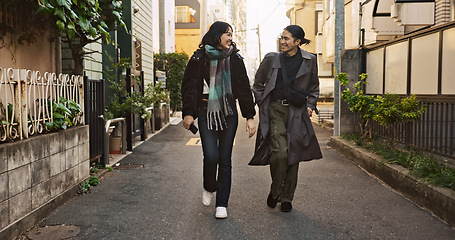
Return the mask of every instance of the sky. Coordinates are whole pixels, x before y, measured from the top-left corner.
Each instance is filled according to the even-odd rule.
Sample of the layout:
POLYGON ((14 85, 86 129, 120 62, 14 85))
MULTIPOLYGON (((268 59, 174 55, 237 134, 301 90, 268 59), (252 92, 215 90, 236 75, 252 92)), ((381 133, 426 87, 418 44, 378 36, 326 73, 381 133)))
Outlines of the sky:
POLYGON ((260 32, 261 50, 261 60, 266 53, 277 51, 276 46, 276 39, 281 33, 284 27, 290 24, 290 20, 286 15, 286 9, 285 4, 286 0, 247 0, 247 29, 255 29, 247 31, 247 40, 248 56, 253 57, 258 56, 258 37, 256 31, 257 25, 259 24, 260 32))

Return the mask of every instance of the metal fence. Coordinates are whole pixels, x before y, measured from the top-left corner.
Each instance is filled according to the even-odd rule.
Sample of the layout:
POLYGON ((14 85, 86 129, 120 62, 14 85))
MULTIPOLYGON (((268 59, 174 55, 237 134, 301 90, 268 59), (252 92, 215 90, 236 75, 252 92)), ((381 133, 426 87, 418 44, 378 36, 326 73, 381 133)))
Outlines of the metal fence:
POLYGON ((455 158, 455 101, 447 102, 439 101, 439 99, 426 99, 421 102, 426 105, 427 109, 418 121, 410 123, 397 124, 388 128, 383 127, 376 122, 373 122, 373 131, 378 136, 391 139, 390 138, 394 137, 396 141, 428 151, 446 156, 451 158, 455 158))
MULTIPOLYGON (((83 86, 83 76, 70 76, 66 74, 44 73, 44 76, 38 71, 19 69, 6 68, 0 67, 0 118, 1 122, 0 126, 0 142, 19 140, 25 139, 32 135, 40 134, 47 131, 46 122, 53 122, 52 102, 60 102, 60 97, 72 100, 79 104, 84 112, 83 86)), ((84 118, 80 115, 71 120, 73 124, 79 124, 84 123, 84 118)))

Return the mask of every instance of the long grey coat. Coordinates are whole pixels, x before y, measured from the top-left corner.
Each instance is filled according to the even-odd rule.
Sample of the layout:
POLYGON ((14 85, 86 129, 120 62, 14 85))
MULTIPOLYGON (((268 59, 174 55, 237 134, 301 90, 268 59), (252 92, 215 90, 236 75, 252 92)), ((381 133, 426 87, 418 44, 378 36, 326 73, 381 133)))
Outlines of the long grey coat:
MULTIPOLYGON (((308 91, 309 95, 307 101, 307 106, 297 107, 289 104, 289 116, 287 124, 288 165, 296 164, 302 161, 308 161, 314 159, 320 159, 322 156, 318 142, 308 114, 307 107, 316 110, 316 105, 319 94, 319 84, 317 64, 317 60, 315 55, 301 49, 303 60, 293 84, 308 91)), ((257 136, 255 153, 249 165, 267 165, 270 163, 269 132, 269 113, 271 93, 275 86, 279 70, 281 68, 280 57, 280 53, 268 53, 264 58, 256 74, 253 89, 256 101, 259 107, 259 114, 260 118, 259 129, 257 136)))

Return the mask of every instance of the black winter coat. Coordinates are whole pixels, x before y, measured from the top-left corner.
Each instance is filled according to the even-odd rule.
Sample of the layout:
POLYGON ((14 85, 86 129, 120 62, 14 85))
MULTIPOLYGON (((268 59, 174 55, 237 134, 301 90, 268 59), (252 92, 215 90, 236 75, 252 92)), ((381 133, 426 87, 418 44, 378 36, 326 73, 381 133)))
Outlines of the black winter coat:
MULTIPOLYGON (((182 110, 182 118, 190 114, 195 119, 197 118, 202 101, 203 93, 203 84, 204 78, 209 78, 210 59, 209 58, 202 49, 198 49, 189 60, 184 74, 181 91, 183 107, 182 110)), ((247 75, 243 59, 238 53, 233 53, 230 58, 232 87, 233 97, 238 100, 243 118, 252 119, 256 114, 254 106, 255 106, 248 76, 247 75)))

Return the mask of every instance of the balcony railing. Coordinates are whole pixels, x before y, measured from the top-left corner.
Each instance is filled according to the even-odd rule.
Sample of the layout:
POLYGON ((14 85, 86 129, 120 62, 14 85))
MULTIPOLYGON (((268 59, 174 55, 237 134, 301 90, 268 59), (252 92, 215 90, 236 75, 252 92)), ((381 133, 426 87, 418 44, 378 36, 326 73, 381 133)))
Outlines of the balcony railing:
MULTIPOLYGON (((61 97, 71 100, 79 104, 84 113, 83 82, 83 76, 70 76, 66 74, 44 73, 44 75, 37 71, 22 69, 16 69, 0 67, 0 142, 4 142, 24 139, 30 136, 42 133, 47 131, 46 122, 53 122, 52 102, 59 102, 61 97)), ((84 124, 84 118, 80 115, 70 121, 74 124, 84 124)))

